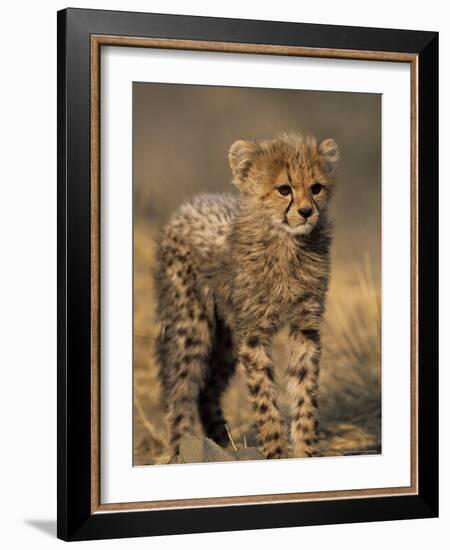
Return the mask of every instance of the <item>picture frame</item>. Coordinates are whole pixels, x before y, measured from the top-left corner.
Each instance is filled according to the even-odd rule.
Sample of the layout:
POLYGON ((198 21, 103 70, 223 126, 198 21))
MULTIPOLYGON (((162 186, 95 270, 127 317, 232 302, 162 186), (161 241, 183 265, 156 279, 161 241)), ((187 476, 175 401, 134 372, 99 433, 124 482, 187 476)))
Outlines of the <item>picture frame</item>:
POLYGON ((438 517, 438 101, 438 34, 434 32, 369 28, 77 9, 58 11, 58 537, 64 540, 80 540, 282 527, 438 517), (275 56, 274 58, 346 59, 407 64, 410 71, 410 270, 411 298, 410 325, 411 346, 410 425, 410 482, 409 486, 297 493, 247 495, 197 499, 107 503, 101 501, 101 444, 100 399, 103 383, 100 375, 101 265, 101 150, 100 145, 101 49, 110 46, 143 49, 275 56))

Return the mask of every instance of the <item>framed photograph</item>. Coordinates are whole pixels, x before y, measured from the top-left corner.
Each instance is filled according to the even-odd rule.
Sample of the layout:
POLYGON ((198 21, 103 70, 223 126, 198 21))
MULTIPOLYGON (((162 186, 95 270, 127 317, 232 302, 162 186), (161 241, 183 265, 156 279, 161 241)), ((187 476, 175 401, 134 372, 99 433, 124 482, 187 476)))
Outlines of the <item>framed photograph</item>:
POLYGON ((64 541, 432 517, 438 515, 438 280, 438 34, 430 32, 72 9, 58 12, 58 536, 64 541))

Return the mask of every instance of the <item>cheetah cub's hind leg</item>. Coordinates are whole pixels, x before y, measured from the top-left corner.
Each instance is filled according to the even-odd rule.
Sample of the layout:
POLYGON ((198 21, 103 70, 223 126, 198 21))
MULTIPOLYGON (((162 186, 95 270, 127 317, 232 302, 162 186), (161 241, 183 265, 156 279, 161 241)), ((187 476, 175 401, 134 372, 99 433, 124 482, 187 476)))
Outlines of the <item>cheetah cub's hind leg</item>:
POLYGON ((210 349, 210 330, 207 320, 198 320, 196 324, 191 324, 181 315, 179 320, 165 331, 163 349, 159 352, 162 373, 161 377, 163 388, 163 394, 170 440, 171 461, 176 461, 179 453, 179 443, 184 434, 193 433, 196 417, 198 400, 207 372, 210 349))
POLYGON ((160 377, 162 385, 162 394, 169 433, 170 455, 170 462, 178 461, 180 439, 186 434, 193 433, 197 415, 198 399, 208 372, 212 336, 214 328, 214 321, 211 310, 198 294, 194 288, 189 287, 184 277, 184 285, 178 284, 175 289, 165 289, 169 294, 169 300, 173 307, 167 307, 166 312, 161 308, 163 317, 161 321, 162 328, 157 343, 157 355, 160 368, 160 377), (174 296, 179 298, 175 303, 174 296))
POLYGON ((229 437, 226 428, 226 422, 221 405, 221 398, 229 383, 231 378, 235 371, 236 361, 230 332, 220 319, 216 319, 215 336, 212 351, 210 356, 208 373, 206 378, 205 385, 199 397, 199 412, 205 435, 213 440, 222 447, 226 447, 229 443, 229 437))

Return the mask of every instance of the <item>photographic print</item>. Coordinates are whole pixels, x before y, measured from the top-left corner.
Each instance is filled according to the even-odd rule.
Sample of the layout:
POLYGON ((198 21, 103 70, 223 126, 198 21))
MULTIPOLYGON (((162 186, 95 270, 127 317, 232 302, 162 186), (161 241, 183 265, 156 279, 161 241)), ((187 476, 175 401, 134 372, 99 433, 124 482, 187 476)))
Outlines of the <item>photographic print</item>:
POLYGON ((134 372, 133 465, 192 463, 381 454, 381 94, 133 82, 133 293, 134 307, 133 366, 134 372))

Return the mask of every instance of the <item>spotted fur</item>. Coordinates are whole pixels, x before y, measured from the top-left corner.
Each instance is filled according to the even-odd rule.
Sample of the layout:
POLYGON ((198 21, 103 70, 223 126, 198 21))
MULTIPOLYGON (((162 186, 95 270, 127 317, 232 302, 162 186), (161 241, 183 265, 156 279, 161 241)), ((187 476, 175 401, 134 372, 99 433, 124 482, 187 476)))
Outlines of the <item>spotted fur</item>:
POLYGON ((295 134, 285 134, 274 139, 260 142, 238 141, 230 147, 229 158, 234 183, 240 191, 239 196, 204 194, 182 205, 163 229, 159 240, 156 285, 161 331, 158 338, 157 351, 170 435, 172 458, 176 458, 181 437, 192 430, 198 412, 205 434, 224 446, 227 440, 220 399, 238 364, 245 374, 261 450, 267 458, 300 457, 318 455, 318 383, 320 356, 320 328, 329 276, 330 225, 326 214, 334 183, 334 170, 338 155, 336 143, 330 139, 321 142, 295 134), (279 390, 275 381, 271 346, 273 335, 285 325, 289 328, 289 352, 287 392, 291 418, 290 428, 283 423, 277 400, 279 390))

